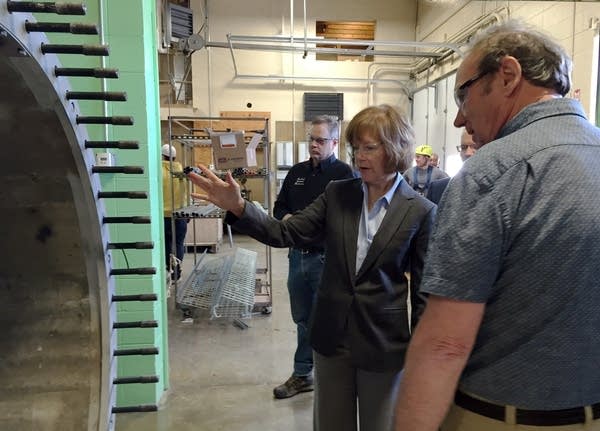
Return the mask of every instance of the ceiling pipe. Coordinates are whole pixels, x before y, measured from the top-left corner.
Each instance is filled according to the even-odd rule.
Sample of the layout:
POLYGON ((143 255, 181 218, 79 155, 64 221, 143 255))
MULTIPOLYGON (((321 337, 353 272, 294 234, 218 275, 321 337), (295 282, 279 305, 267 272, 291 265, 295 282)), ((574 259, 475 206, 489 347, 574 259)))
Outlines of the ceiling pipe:
POLYGON ((238 72, 237 65, 234 53, 234 49, 232 41, 228 38, 228 42, 230 53, 231 56, 235 74, 236 77, 238 74, 238 72))
MULTIPOLYGON (((398 73, 402 73, 410 75, 411 71, 410 67, 397 63, 380 63, 374 62, 369 64, 367 74, 368 78, 367 93, 367 102, 369 105, 374 104, 374 92, 373 85, 382 81, 375 76, 382 71, 398 73), (371 76, 371 70, 376 67, 382 67, 373 72, 373 76, 371 76)), ((409 85, 407 85, 408 80, 404 81, 394 81, 399 83, 406 95, 410 98, 412 90, 409 85)))
MULTIPOLYGON (((462 47, 458 44, 443 42, 431 42, 401 41, 353 40, 337 39, 327 39, 316 37, 314 38, 307 38, 307 43, 322 44, 322 43, 347 45, 351 46, 356 45, 390 46, 401 47, 434 48, 443 48, 460 51, 462 47)), ((229 34, 228 36, 232 41, 249 42, 262 42, 285 43, 294 42, 293 37, 287 36, 262 36, 240 35, 235 35, 229 34)))
POLYGON ((482 27, 489 23, 502 20, 499 13, 504 9, 508 11, 506 6, 488 15, 479 18, 473 23, 455 34, 450 38, 451 42, 384 41, 362 40, 350 40, 311 38, 307 38, 306 7, 306 0, 304 0, 304 37, 301 44, 294 40, 293 15, 294 1, 290 0, 290 36, 259 36, 227 34, 227 42, 206 42, 205 47, 228 48, 232 58, 235 74, 234 79, 246 79, 306 81, 339 81, 344 82, 367 83, 369 89, 373 83, 389 82, 404 86, 403 81, 371 78, 369 69, 367 78, 347 78, 276 75, 260 75, 240 74, 237 67, 234 49, 245 50, 290 52, 302 52, 305 59, 307 52, 371 56, 385 56, 397 58, 413 58, 418 59, 407 65, 398 63, 399 66, 408 67, 410 75, 415 76, 432 67, 440 61, 447 58, 453 54, 457 54, 460 58, 464 58, 465 54, 463 50, 464 41, 482 27), (367 49, 361 50, 338 48, 309 47, 309 43, 314 45, 323 43, 355 46, 388 47, 433 48, 433 51, 408 51, 367 49))
MULTIPOLYGON (((452 43, 461 46, 465 44, 471 36, 473 36, 477 31, 486 26, 496 22, 501 22, 504 18, 501 14, 504 10, 508 15, 510 11, 509 11, 508 7, 502 7, 489 14, 482 16, 477 19, 448 38, 452 43)), ((436 64, 426 59, 421 59, 416 61, 413 67, 413 71, 415 76, 429 69, 436 64)), ((442 61, 452 54, 449 52, 445 52, 437 61, 442 61)), ((464 59, 464 51, 460 57, 464 59)))
POLYGON ((307 53, 307 13, 306 0, 303 0, 303 7, 304 27, 304 50, 303 59, 306 59, 307 53))
POLYGON ((303 52, 305 51, 319 53, 355 55, 361 55, 370 56, 375 55, 393 57, 414 57, 439 58, 444 54, 441 52, 435 52, 397 51, 380 51, 367 49, 363 50, 340 48, 304 47, 296 45, 274 45, 233 43, 228 34, 228 42, 206 42, 205 47, 229 48, 233 57, 235 56, 234 49, 245 50, 272 51, 289 52, 303 52))
POLYGON ((336 81, 354 83, 367 83, 371 82, 378 83, 391 83, 403 86, 402 81, 389 79, 378 79, 374 80, 366 78, 358 78, 336 77, 327 76, 323 77, 309 76, 300 76, 278 75, 241 75, 239 74, 234 77, 240 79, 261 79, 275 81, 284 81, 288 80, 293 82, 298 81, 336 81))
MULTIPOLYGON (((296 128, 294 124, 295 115, 295 86, 292 86, 291 93, 291 115, 292 121, 292 142, 296 142, 296 128)), ((294 36, 294 0, 290 0, 290 36, 291 44, 295 43, 294 42, 293 38, 294 36)), ((293 56, 291 56, 291 68, 292 74, 295 74, 294 61, 293 56)), ((282 69, 284 69, 284 64, 282 61, 282 69)), ((239 76, 237 73, 234 79, 235 79, 239 76)), ((229 40, 229 33, 228 38, 229 40)))
POLYGON ((294 27, 294 0, 290 0, 290 35, 289 37, 292 44, 294 43, 294 32, 295 34, 294 27))
POLYGON ((412 72, 411 66, 399 63, 385 63, 373 62, 369 64, 367 72, 367 76, 371 79, 371 73, 372 69, 376 67, 385 66, 385 68, 376 70, 373 74, 373 78, 380 70, 392 70, 396 72, 406 73, 408 74, 412 72), (403 69, 398 69, 401 67, 403 69))

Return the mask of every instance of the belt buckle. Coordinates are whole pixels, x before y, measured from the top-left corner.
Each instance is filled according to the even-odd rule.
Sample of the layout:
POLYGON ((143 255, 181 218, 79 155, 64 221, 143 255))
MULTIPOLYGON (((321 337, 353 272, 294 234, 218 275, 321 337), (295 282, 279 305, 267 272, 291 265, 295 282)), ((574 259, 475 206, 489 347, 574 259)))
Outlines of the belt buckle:
POLYGON ((306 249, 302 248, 304 249, 300 249, 300 253, 303 255, 306 255, 311 253, 311 250, 310 249, 306 249))

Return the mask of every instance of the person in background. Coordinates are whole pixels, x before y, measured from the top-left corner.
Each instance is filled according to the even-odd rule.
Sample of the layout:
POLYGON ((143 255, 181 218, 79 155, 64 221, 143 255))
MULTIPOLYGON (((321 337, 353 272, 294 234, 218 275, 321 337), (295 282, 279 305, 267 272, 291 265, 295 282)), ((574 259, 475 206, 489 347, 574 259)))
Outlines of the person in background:
MULTIPOLYGON (((456 147, 463 163, 475 153, 476 149, 475 144, 472 139, 472 136, 464 129, 461 135, 461 143, 456 147)), ((432 182, 427 193, 427 198, 438 205, 442 196, 451 178, 447 177, 432 182)))
POLYGON ((204 166, 199 166, 205 176, 189 173, 189 179, 203 190, 205 194, 193 196, 208 200, 228 211, 225 220, 238 230, 266 244, 277 247, 301 247, 319 240, 325 240, 325 262, 309 328, 309 338, 314 351, 315 368, 314 427, 315 431, 357 431, 357 415, 361 431, 390 431, 396 388, 400 381, 405 351, 411 332, 424 305, 424 299, 418 292, 422 266, 437 207, 415 192, 404 180, 400 173, 411 165, 414 152, 414 133, 407 117, 388 105, 364 108, 350 122, 346 130, 346 139, 352 147, 353 162, 362 177, 346 180, 332 181, 315 201, 304 209, 281 221, 269 216, 252 204, 241 198, 239 186, 229 173, 224 182, 204 166), (408 313, 407 299, 411 301, 412 314, 408 313))
POLYGON ((466 128, 479 148, 446 188, 428 255, 420 291, 429 294, 428 304, 410 344, 397 410, 396 431, 435 431, 441 426, 442 431, 600 430, 600 374, 597 367, 600 354, 600 279, 597 274, 600 256, 600 130, 588 122, 579 101, 563 97, 570 91, 571 61, 564 49, 550 38, 513 20, 489 28, 486 32, 475 38, 457 72, 454 93, 459 108, 453 125, 466 128))
MULTIPOLYGON (((173 281, 181 279, 181 263, 184 257, 184 242, 187 231, 187 225, 189 220, 184 218, 172 218, 173 211, 187 205, 187 181, 183 173, 183 169, 181 163, 175 160, 176 156, 176 149, 167 143, 161 147, 162 161, 163 197, 164 215, 165 253, 167 271, 173 281), (175 243, 175 262, 172 258, 172 253, 173 239, 175 243)), ((192 323, 192 312, 187 308, 182 308, 183 316, 182 322, 187 323, 192 323)))
MULTIPOLYGON (((330 116, 317 116, 311 123, 308 136, 310 158, 293 166, 287 174, 274 205, 273 216, 280 220, 285 220, 311 203, 323 192, 330 181, 335 180, 353 178, 352 167, 336 158, 334 151, 338 143, 339 129, 338 119, 330 116)), ((308 325, 324 262, 325 245, 322 240, 314 243, 290 248, 288 256, 289 262, 289 270, 287 284, 290 300, 291 314, 297 330, 297 341, 291 377, 273 390, 274 397, 279 399, 293 396, 299 393, 313 390, 313 353, 308 338, 308 325)))
POLYGON ((439 156, 437 153, 433 152, 429 161, 428 165, 434 167, 439 168, 439 156))
POLYGON ((436 167, 428 165, 433 153, 432 147, 428 145, 421 145, 416 148, 415 153, 416 166, 408 169, 404 172, 404 177, 410 186, 416 191, 423 196, 426 196, 431 182, 449 176, 444 172, 436 167))

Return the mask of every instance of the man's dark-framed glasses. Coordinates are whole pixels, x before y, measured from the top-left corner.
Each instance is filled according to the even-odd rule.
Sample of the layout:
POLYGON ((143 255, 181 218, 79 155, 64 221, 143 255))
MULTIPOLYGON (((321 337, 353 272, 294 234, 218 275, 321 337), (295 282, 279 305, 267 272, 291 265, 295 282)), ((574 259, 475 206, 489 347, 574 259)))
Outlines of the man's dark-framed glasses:
POLYGON ((466 81, 454 90, 454 97, 456 105, 461 109, 465 99, 469 88, 471 86, 484 76, 490 72, 486 71, 485 72, 481 72, 474 77, 466 81))
POLYGON ((310 136, 309 134, 308 139, 309 142, 313 142, 313 141, 320 145, 323 145, 330 141, 334 139, 335 138, 326 138, 310 136))

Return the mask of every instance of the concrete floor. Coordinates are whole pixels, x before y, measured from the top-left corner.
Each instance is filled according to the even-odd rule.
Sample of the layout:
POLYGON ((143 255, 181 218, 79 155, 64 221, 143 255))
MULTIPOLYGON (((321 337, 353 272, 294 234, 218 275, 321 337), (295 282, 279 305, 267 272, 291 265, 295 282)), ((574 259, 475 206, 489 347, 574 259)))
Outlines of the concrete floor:
MULTIPOLYGON (((196 317, 193 324, 180 323, 181 312, 175 309, 172 297, 169 303, 169 329, 170 387, 157 412, 118 414, 116 421, 116 431, 272 431, 306 431, 312 429, 312 393, 304 393, 285 400, 274 400, 271 390, 290 376, 292 371, 292 359, 295 346, 295 327, 291 319, 286 285, 287 273, 287 249, 272 249, 272 313, 268 315, 257 314, 250 319, 244 319, 250 328, 242 330, 234 326, 229 318, 211 320, 201 312, 196 317)), ((257 267, 263 266, 266 247, 245 236, 234 235, 235 246, 258 251, 257 267)), ((183 281, 193 266, 193 254, 187 254, 184 259, 183 281)), ((225 239, 220 252, 213 256, 229 252, 229 242, 225 239)))

